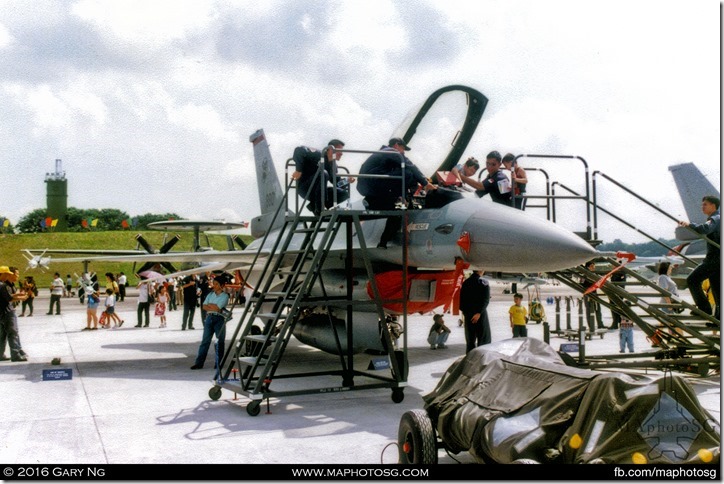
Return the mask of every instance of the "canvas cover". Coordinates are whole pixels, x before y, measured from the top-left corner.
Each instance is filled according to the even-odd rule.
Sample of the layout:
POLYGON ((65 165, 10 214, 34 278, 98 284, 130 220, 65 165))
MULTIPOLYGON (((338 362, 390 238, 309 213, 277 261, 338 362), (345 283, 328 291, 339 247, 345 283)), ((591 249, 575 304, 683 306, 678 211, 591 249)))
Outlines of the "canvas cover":
POLYGON ((479 347, 454 362, 433 391, 424 397, 427 412, 446 447, 454 452, 467 451, 483 462, 510 463, 520 459, 530 459, 543 463, 719 463, 720 431, 718 423, 700 404, 692 387, 684 378, 674 375, 656 378, 648 376, 590 370, 566 366, 556 352, 547 343, 531 338, 514 338, 479 347))

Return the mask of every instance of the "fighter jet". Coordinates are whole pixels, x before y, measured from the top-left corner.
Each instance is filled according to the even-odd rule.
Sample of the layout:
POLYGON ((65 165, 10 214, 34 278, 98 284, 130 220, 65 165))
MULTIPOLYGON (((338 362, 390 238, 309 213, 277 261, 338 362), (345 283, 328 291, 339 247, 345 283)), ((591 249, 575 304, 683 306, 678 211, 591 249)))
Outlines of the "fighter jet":
MULTIPOLYGON (((598 252, 581 237, 549 221, 519 210, 467 194, 441 188, 427 202, 404 212, 405 238, 401 232, 389 243, 387 249, 374 248, 386 223, 385 218, 366 217, 361 224, 362 236, 370 248, 363 252, 356 237, 353 247, 353 292, 355 300, 372 300, 366 262, 371 263, 378 287, 385 287, 390 291, 400 290, 402 269, 405 261, 409 272, 407 311, 424 313, 449 303, 461 273, 461 267, 508 273, 538 273, 566 269, 582 264, 595 256, 598 252)), ((273 257, 289 258, 289 265, 295 258, 284 253, 276 254, 273 249, 275 242, 284 235, 285 217, 294 217, 296 201, 286 197, 274 165, 265 133, 261 128, 250 136, 254 154, 261 214, 251 220, 250 232, 255 239, 245 249, 232 251, 170 252, 162 254, 103 257, 95 260, 118 261, 197 262, 201 264, 194 272, 219 271, 242 271, 248 283, 261 287, 261 261, 273 257)), ((434 92, 392 135, 400 137, 416 152, 415 164, 428 176, 449 169, 458 163, 479 122, 488 99, 475 89, 464 86, 448 86, 434 92), (440 126, 450 126, 446 133, 441 133, 440 126), (429 113, 443 119, 429 120, 429 113)), ((313 295, 322 297, 346 293, 350 274, 345 267, 348 239, 340 232, 331 243, 323 266, 318 268, 323 285, 315 286, 313 295)), ((302 342, 332 353, 339 349, 327 323, 321 323, 310 310, 296 323, 294 336, 302 342)), ((355 350, 381 349, 378 313, 355 311, 354 340, 355 350)), ((359 199, 343 206, 334 206, 330 210, 366 211, 363 200, 359 199)), ((304 234, 295 234, 287 250, 289 254, 304 244, 304 234)), ((402 306, 392 304, 384 308, 390 313, 401 313, 402 306)), ((285 278, 270 274, 276 279, 270 290, 283 285, 285 278)), ((372 152, 378 150, 379 140, 371 140, 372 152)))

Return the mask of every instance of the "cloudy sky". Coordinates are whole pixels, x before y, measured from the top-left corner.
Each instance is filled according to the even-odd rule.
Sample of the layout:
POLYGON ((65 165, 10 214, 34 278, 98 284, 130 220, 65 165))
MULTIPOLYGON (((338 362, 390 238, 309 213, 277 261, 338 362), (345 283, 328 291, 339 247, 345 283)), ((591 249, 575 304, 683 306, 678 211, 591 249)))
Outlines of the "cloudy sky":
MULTIPOLYGON (((250 134, 263 127, 279 172, 297 144, 322 147, 331 137, 340 137, 352 149, 375 149, 385 142, 410 109, 438 88, 450 84, 470 85, 489 97, 488 107, 465 156, 481 158, 492 149, 507 152, 582 156, 592 171, 602 171, 676 216, 686 218, 667 166, 693 161, 717 187, 720 183, 720 2, 710 1, 515 1, 387 1, 383 0, 255 1, 116 1, 0 0, 0 172, 4 181, 0 196, 0 214, 14 222, 31 210, 45 207, 45 173, 54 170, 54 159, 61 158, 69 183, 69 205, 81 208, 118 208, 131 214, 174 212, 186 218, 221 218, 230 221, 249 220, 258 210, 250 134)), ((631 222, 656 236, 673 237, 673 224, 643 215, 631 222)), ((551 161, 541 167, 560 175, 559 182, 571 186, 564 176, 583 177, 579 166, 551 161)), ((601 188, 601 200, 633 217, 630 203, 601 188)), ((634 239, 637 233, 612 227, 601 239, 634 239)))

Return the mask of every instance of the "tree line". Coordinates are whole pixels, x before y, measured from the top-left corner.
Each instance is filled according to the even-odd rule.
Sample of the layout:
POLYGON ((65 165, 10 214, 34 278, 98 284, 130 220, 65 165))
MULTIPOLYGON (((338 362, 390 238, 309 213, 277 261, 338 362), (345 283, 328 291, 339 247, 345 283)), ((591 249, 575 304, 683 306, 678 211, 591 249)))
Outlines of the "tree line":
MULTIPOLYGON (((176 213, 154 214, 149 213, 131 217, 126 212, 116 209, 80 209, 73 207, 67 207, 67 232, 82 232, 91 230, 98 231, 107 231, 132 229, 137 230, 146 230, 149 223, 160 221, 181 219, 176 213)), ((0 225, 0 230, 4 233, 37 233, 55 231, 54 227, 48 226, 45 222, 47 218, 47 209, 42 208, 34 210, 19 219, 16 225, 12 225, 5 218, 0 217, 5 222, 0 225)))

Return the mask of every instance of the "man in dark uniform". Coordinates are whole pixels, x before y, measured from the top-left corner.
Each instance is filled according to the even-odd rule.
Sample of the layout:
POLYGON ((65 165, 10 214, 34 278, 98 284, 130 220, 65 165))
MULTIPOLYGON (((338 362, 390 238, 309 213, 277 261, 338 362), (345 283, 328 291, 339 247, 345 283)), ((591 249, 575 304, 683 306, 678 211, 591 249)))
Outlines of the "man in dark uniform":
MULTIPOLYGON (((307 208, 318 216, 324 208, 330 208, 334 202, 334 195, 336 190, 337 204, 349 198, 348 184, 341 183, 334 187, 328 187, 327 183, 334 179, 339 182, 336 176, 337 172, 337 162, 344 154, 340 151, 334 151, 332 147, 338 150, 344 148, 344 143, 337 139, 331 139, 323 151, 318 150, 304 146, 299 146, 294 150, 293 157, 295 164, 295 171, 292 175, 293 179, 297 180, 297 190, 299 195, 306 198, 309 202, 307 208), (324 207, 322 205, 321 185, 326 188, 324 207), (317 175, 319 163, 323 159, 324 168, 320 175, 317 175)), ((355 180, 349 178, 349 183, 355 180)))
MULTIPOLYGON (((714 295, 716 308, 714 316, 720 320, 720 277, 721 249, 707 242, 707 250, 705 258, 700 265, 695 268, 687 278, 687 284, 695 304, 700 310, 708 314, 712 314, 712 307, 702 288, 702 283, 709 278, 710 287, 714 295)), ((680 220, 679 225, 683 227, 688 227, 698 233, 704 235, 717 244, 721 245, 720 228, 720 198, 709 195, 702 198, 702 212, 709 218, 702 224, 693 224, 680 220)))
POLYGON ((198 296, 197 292, 198 288, 195 275, 188 275, 182 280, 183 302, 182 330, 186 330, 187 326, 190 330, 194 329, 193 322, 198 296))
POLYGON ((491 334, 487 310, 490 299, 490 289, 488 281, 482 277, 484 271, 474 271, 463 283, 460 290, 459 301, 459 307, 464 317, 464 321, 466 345, 466 352, 470 351, 476 347, 491 343, 491 334))
MULTIPOLYGON (((383 175, 399 177, 402 175, 402 167, 404 163, 405 181, 405 193, 402 192, 402 180, 398 178, 392 178, 386 179, 361 177, 358 183, 358 192, 363 196, 369 210, 394 210, 398 201, 402 198, 406 198, 417 189, 418 184, 427 189, 436 189, 421 172, 404 154, 409 148, 401 138, 391 138, 387 147, 383 146, 380 153, 373 154, 361 165, 360 175, 383 175)), ((387 244, 401 228, 401 217, 389 217, 377 247, 382 248, 387 248, 387 244)))

